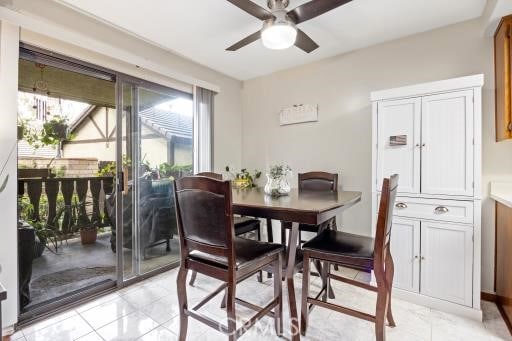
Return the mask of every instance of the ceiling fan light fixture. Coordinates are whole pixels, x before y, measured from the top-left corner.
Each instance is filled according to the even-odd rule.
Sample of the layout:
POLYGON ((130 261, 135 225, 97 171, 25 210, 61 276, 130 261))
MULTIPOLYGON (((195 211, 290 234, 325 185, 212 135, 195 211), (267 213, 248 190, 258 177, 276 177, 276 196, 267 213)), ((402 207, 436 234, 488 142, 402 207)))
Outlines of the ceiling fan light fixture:
POLYGON ((263 45, 267 48, 277 50, 287 49, 295 44, 297 35, 297 30, 295 26, 291 23, 287 21, 276 21, 271 23, 265 23, 265 24, 261 32, 261 38, 263 45))

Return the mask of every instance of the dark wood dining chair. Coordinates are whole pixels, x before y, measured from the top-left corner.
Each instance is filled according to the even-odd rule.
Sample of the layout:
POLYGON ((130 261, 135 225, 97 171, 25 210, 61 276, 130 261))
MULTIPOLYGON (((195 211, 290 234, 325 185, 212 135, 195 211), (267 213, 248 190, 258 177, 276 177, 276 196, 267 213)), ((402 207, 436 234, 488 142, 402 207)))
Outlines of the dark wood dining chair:
MULTIPOLYGON (((248 217, 234 216, 235 235, 240 236, 250 232, 256 232, 257 240, 261 241, 261 237, 260 220, 255 218, 248 217)), ((201 172, 196 174, 198 176, 202 176, 218 180, 222 180, 223 178, 222 174, 217 173, 213 172, 201 172)), ((190 277, 189 285, 193 286, 195 282, 197 276, 197 272, 192 272, 191 279, 190 277)), ((262 271, 258 275, 258 281, 262 283, 262 271)), ((273 242, 270 238, 268 242, 273 242)))
POLYGON ((390 249, 390 240, 392 225, 393 211, 398 183, 398 175, 394 174, 388 179, 383 180, 377 224, 374 238, 330 230, 325 230, 303 245, 303 265, 304 269, 303 278, 301 314, 301 334, 306 335, 309 315, 314 306, 318 306, 370 321, 375 323, 376 341, 385 341, 385 323, 386 317, 390 327, 395 326, 391 308, 391 294, 394 272, 394 265, 390 249), (327 272, 327 278, 347 283, 358 287, 377 292, 377 298, 375 316, 363 312, 328 302, 327 294, 320 300, 322 293, 326 292, 329 285, 324 283, 321 292, 315 297, 309 297, 309 264, 311 260, 323 261, 327 272), (331 274, 329 268, 330 263, 366 271, 374 271, 376 282, 375 286, 347 278, 331 274))
MULTIPOLYGON (((319 171, 312 171, 314 172, 298 173, 298 185, 299 191, 313 191, 336 192, 338 188, 338 173, 330 173, 319 171)), ((308 232, 317 233, 322 226, 305 224, 299 224, 299 245, 305 242, 302 237, 302 232, 308 232)), ((291 229, 291 222, 281 222, 281 242, 284 246, 286 243, 286 230, 291 229)), ((323 224, 335 229, 336 225, 335 217, 323 224)))
POLYGON ((283 327, 282 312, 282 293, 281 278, 283 245, 268 243, 236 237, 233 222, 231 183, 200 176, 180 178, 174 182, 176 211, 180 242, 181 261, 177 279, 178 300, 180 313, 180 325, 179 340, 186 340, 189 316, 228 335, 229 340, 236 340, 260 319, 266 315, 274 317, 276 333, 281 336, 283 327), (268 266, 274 273, 274 298, 264 307, 260 307, 236 297, 236 285, 268 266), (188 308, 186 280, 188 269, 225 282, 190 309, 188 308), (216 321, 198 310, 225 289, 227 293, 226 301, 227 325, 216 321), (235 303, 256 311, 255 315, 237 329, 235 303))

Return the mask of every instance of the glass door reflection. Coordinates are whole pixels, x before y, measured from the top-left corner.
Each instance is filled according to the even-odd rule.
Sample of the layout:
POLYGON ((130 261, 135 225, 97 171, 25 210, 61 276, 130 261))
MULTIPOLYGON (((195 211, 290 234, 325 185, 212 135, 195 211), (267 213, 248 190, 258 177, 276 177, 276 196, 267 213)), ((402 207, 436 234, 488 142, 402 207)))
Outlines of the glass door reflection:
POLYGON ((123 197, 119 203, 123 221, 122 241, 117 241, 118 245, 124 251, 117 256, 122 257, 124 281, 179 263, 179 245, 174 204, 173 181, 178 178, 192 174, 193 150, 192 95, 177 91, 128 82, 121 86, 123 107, 122 118, 122 155, 118 155, 123 161, 118 170, 120 175, 119 185, 123 197))

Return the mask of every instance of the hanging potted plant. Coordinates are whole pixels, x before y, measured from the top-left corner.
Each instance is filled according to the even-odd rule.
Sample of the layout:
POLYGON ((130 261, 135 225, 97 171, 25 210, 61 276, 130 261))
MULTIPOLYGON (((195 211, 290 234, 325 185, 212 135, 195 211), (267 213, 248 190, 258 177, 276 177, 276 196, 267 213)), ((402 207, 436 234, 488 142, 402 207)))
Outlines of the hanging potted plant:
POLYGON ((69 132, 68 119, 57 115, 50 120, 44 123, 41 134, 41 141, 43 145, 53 146, 57 146, 57 157, 60 157, 61 151, 62 142, 71 139, 69 132))
POLYGON ((26 133, 27 129, 27 124, 26 120, 18 119, 17 132, 17 138, 18 140, 22 140, 24 137, 26 133))

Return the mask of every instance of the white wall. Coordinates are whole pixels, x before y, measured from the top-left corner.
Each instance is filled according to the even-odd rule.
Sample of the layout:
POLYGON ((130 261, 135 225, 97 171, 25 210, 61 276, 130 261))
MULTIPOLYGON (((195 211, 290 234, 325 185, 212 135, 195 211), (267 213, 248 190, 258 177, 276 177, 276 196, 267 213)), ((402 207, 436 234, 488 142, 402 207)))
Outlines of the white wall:
POLYGON ((0 20, 0 117, 2 124, 0 124, 0 168, 0 183, 4 182, 5 176, 10 176, 5 190, 0 195, 0 214, 2 221, 0 225, 0 282, 6 287, 8 298, 2 305, 3 326, 10 326, 16 321, 18 305, 17 284, 17 221, 16 217, 17 207, 17 157, 16 153, 17 139, 16 133, 17 117, 17 96, 18 68, 12 66, 17 65, 18 55, 18 49, 19 27, 0 20), (1 172, 5 164, 5 169, 1 172))
MULTIPOLYGON (((484 37, 483 21, 473 20, 378 45, 244 82, 243 99, 242 164, 250 169, 254 168, 265 169, 272 163, 281 162, 289 163, 295 173, 312 170, 322 170, 341 173, 341 182, 346 190, 363 190, 363 201, 345 213, 340 222, 345 230, 369 235, 371 231, 371 105, 369 97, 371 91, 480 73, 485 73, 485 83, 483 95, 483 238, 482 287, 484 291, 493 291, 494 251, 494 220, 493 203, 489 198, 489 180, 508 178, 512 181, 512 142, 494 143, 494 98, 493 45, 491 37, 484 37), (301 103, 319 105, 319 122, 279 127, 278 114, 282 108, 301 103)), ((295 175, 292 183, 298 182, 295 175)))

